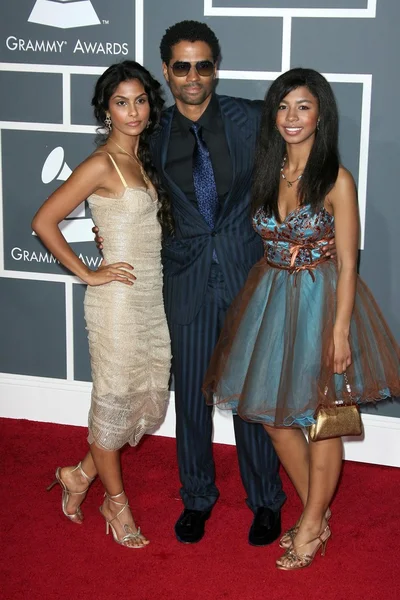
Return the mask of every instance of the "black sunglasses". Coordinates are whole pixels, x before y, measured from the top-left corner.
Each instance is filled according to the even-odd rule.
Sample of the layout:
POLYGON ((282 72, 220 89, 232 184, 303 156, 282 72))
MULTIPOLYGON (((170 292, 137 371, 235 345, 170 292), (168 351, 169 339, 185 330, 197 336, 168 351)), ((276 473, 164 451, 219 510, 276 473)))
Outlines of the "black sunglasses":
MULTIPOLYGON (((214 63, 208 60, 204 60, 196 62, 194 66, 198 74, 203 77, 207 77, 211 76, 214 72, 214 63)), ((182 61, 176 61, 171 67, 173 74, 177 77, 186 77, 189 73, 191 69, 192 65, 190 62, 182 61)))

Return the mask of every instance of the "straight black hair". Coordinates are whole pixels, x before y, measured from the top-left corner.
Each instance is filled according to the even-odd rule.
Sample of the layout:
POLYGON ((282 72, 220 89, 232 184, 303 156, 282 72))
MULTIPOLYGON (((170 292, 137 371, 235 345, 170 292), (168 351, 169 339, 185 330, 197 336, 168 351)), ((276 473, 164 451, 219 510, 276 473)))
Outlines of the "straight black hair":
POLYGON ((339 168, 338 133, 338 114, 336 102, 331 86, 323 76, 315 70, 302 68, 294 68, 283 74, 274 81, 266 94, 262 114, 260 131, 256 149, 252 195, 252 213, 262 206, 268 216, 274 215, 279 223, 278 198, 280 178, 280 171, 286 148, 285 142, 276 127, 276 117, 280 103, 292 90, 305 86, 317 100, 319 109, 319 123, 311 151, 297 191, 300 205, 310 204, 315 213, 322 205, 326 196, 335 184, 339 168))

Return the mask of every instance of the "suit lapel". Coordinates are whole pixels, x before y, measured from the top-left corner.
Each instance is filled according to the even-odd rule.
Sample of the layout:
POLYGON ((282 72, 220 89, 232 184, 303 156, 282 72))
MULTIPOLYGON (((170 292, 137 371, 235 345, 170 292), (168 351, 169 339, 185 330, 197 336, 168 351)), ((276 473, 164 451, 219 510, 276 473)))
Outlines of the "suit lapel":
POLYGON ((161 129, 157 143, 159 150, 159 167, 163 177, 166 182, 168 187, 171 192, 173 204, 175 204, 178 209, 180 205, 185 212, 190 212, 191 216, 197 221, 198 225, 202 225, 206 230, 208 226, 197 209, 192 203, 188 201, 185 195, 181 189, 170 177, 166 170, 166 166, 169 142, 172 123, 176 108, 175 105, 170 107, 164 112, 161 123, 161 129))
POLYGON ((235 99, 227 96, 217 96, 220 104, 221 114, 223 122, 228 146, 232 163, 232 170, 233 174, 231 187, 219 216, 218 221, 223 218, 232 203, 243 196, 243 194, 247 192, 252 169, 254 149, 255 123, 250 119, 241 106, 235 99))
MULTIPOLYGON (((232 183, 223 207, 218 217, 216 225, 223 219, 231 205, 247 194, 249 188, 254 155, 255 123, 246 113, 238 101, 230 97, 217 95, 226 137, 232 163, 232 183)), ((177 209, 190 214, 202 228, 208 229, 208 226, 197 209, 186 197, 180 188, 169 176, 165 169, 172 122, 176 108, 172 105, 163 114, 160 129, 153 141, 157 162, 157 166, 171 193, 173 203, 177 209)))

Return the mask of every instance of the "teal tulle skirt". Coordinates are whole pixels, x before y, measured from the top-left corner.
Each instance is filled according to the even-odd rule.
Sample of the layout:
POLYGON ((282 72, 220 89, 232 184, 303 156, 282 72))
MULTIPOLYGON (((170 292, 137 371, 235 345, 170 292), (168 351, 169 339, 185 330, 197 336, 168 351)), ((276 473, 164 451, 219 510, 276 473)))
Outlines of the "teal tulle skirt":
MULTIPOLYGON (((308 426, 314 422, 314 412, 318 404, 332 404, 336 400, 346 400, 347 396, 343 375, 333 375, 333 329, 336 307, 337 266, 333 260, 325 260, 313 268, 295 272, 273 266, 263 257, 253 268, 243 289, 231 307, 204 381, 203 390, 209 403, 233 410, 246 420, 278 426, 308 426)), ((358 277, 355 305, 351 322, 350 341, 353 362, 347 371, 353 397, 358 403, 378 401, 393 396, 400 396, 400 358, 399 348, 384 319, 371 293, 363 281, 358 277)))

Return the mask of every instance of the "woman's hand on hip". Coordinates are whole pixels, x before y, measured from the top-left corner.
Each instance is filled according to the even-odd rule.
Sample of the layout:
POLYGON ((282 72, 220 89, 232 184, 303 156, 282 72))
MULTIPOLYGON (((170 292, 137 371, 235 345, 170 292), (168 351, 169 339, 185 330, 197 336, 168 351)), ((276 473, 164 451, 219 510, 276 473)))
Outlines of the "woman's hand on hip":
POLYGON ((108 265, 103 261, 102 265, 95 271, 92 271, 85 281, 90 286, 97 286, 112 282, 113 281, 118 281, 127 285, 133 285, 136 278, 131 271, 133 271, 133 266, 128 263, 123 262, 119 262, 108 265))

